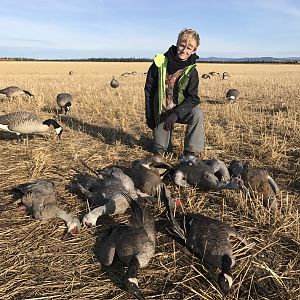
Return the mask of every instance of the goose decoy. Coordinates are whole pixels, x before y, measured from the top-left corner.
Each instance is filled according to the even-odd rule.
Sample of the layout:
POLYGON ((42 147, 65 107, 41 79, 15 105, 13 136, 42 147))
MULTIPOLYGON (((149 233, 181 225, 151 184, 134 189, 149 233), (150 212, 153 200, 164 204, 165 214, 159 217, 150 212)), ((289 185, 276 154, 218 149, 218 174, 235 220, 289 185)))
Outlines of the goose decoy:
POLYGON ((121 74, 120 77, 127 77, 132 74, 128 72, 125 72, 121 74))
POLYGON ((164 186, 161 193, 161 197, 167 208, 167 212, 172 223, 172 229, 176 236, 180 238, 189 249, 194 254, 204 262, 212 266, 219 267, 222 271, 218 276, 218 282, 221 289, 226 295, 232 286, 233 280, 231 269, 235 264, 232 248, 229 239, 230 237, 234 237, 241 241, 246 246, 249 244, 236 230, 225 223, 219 220, 196 213, 187 213, 182 216, 182 227, 178 222, 174 216, 173 212, 170 205, 171 199, 166 193, 164 186))
POLYGON ((137 277, 139 269, 147 266, 155 253, 156 239, 156 234, 153 215, 148 211, 145 205, 141 205, 126 194, 122 195, 129 203, 132 210, 133 220, 132 224, 118 224, 108 229, 101 239, 97 250, 100 262, 106 266, 110 266, 113 262, 114 257, 117 256, 128 268, 123 280, 123 283, 126 290, 132 294, 138 299, 145 299, 139 289, 137 277))
POLYGON ((15 86, 11 86, 0 90, 0 95, 1 95, 8 98, 13 98, 15 97, 27 95, 31 97, 34 97, 34 95, 28 91, 27 91, 15 86))
POLYGON ((203 74, 201 77, 201 78, 206 79, 210 79, 211 78, 209 74, 203 74))
POLYGON ((217 160, 202 160, 198 159, 194 156, 184 156, 175 167, 175 171, 173 175, 173 179, 176 184, 184 187, 195 186, 205 191, 214 190, 228 189, 235 190, 239 190, 243 188, 243 182, 241 179, 237 178, 230 179, 229 172, 224 162, 217 160))
POLYGON ((119 84, 118 79, 117 81, 113 75, 111 82, 110 81, 110 86, 113 88, 118 88, 119 86, 119 84))
POLYGON ((229 79, 230 75, 229 76, 228 72, 223 72, 222 77, 223 80, 225 80, 229 79))
POLYGON ((136 71, 132 71, 131 74, 132 75, 136 75, 138 73, 136 71))
POLYGON ((65 221, 67 228, 67 232, 73 234, 78 233, 80 228, 80 223, 78 219, 71 216, 57 206, 57 199, 56 186, 54 182, 47 180, 39 180, 29 184, 22 185, 16 188, 17 191, 21 192, 21 204, 18 210, 28 210, 32 214, 35 219, 42 220, 46 220, 51 219, 57 217, 65 221))
POLYGON ((75 73, 73 71, 69 71, 69 75, 73 75, 75 73))
POLYGON ((240 94, 239 90, 235 89, 229 89, 226 94, 226 97, 228 101, 233 102, 237 100, 240 94))
POLYGON ((67 93, 59 93, 56 98, 56 101, 61 110, 60 113, 63 113, 64 110, 65 116, 70 109, 73 101, 73 98, 71 94, 67 93))
POLYGON ((61 126, 53 119, 48 119, 44 120, 39 117, 35 114, 30 112, 20 111, 18 112, 14 112, 3 115, 0 116, 0 130, 16 133, 18 135, 38 134, 45 133, 52 125, 60 139, 63 130, 61 126))
POLYGON ((243 163, 237 160, 234 160, 230 162, 229 168, 229 172, 234 176, 240 176, 244 183, 246 188, 249 189, 250 193, 254 194, 255 192, 262 195, 263 199, 263 203, 265 207, 270 208, 273 213, 275 212, 277 206, 277 202, 276 195, 279 191, 279 189, 273 178, 264 170, 262 170, 250 166, 249 163, 243 163))
POLYGON ((74 188, 87 198, 91 204, 98 206, 84 216, 82 223, 87 226, 95 226, 98 218, 103 215, 116 214, 121 214, 125 212, 129 206, 128 202, 123 194, 125 193, 129 194, 133 198, 138 198, 133 182, 130 177, 125 174, 120 168, 114 167, 107 167, 102 170, 97 172, 97 177, 85 174, 80 174, 77 176, 74 188))
POLYGON ((165 161, 164 156, 156 155, 151 157, 147 157, 141 160, 135 160, 132 164, 132 176, 131 176, 136 188, 142 192, 150 196, 157 196, 157 193, 160 188, 162 184, 162 177, 173 167, 165 161))
POLYGON ((215 72, 214 71, 207 73, 211 76, 219 76, 220 75, 219 72, 215 72))

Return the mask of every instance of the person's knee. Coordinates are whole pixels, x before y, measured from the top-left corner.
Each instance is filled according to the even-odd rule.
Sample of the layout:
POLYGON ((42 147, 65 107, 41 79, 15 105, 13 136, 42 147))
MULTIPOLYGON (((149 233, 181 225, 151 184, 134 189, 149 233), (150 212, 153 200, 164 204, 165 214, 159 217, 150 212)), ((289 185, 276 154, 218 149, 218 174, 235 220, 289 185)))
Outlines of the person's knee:
POLYGON ((195 107, 191 110, 188 120, 189 119, 193 122, 197 121, 198 122, 203 122, 204 118, 204 114, 202 110, 197 106, 195 107))

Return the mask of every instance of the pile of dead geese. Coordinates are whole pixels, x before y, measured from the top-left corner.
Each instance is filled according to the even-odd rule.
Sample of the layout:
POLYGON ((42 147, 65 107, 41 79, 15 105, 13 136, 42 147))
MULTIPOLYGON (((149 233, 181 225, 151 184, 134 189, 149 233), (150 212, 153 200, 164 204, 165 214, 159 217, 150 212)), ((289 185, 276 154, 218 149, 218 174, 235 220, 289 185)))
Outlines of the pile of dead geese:
MULTIPOLYGON (((175 213, 176 207, 184 204, 172 196, 170 185, 185 189, 190 187, 205 191, 219 191, 223 189, 262 194, 265 207, 272 213, 276 210, 278 187, 273 179, 266 171, 258 170, 247 163, 235 160, 226 165, 223 161, 215 159, 209 160, 203 160, 191 155, 182 156, 175 165, 171 165, 164 156, 152 155, 139 160, 132 161, 130 174, 125 174, 123 170, 117 166, 94 170, 84 162, 80 160, 81 164, 86 168, 86 172, 78 171, 70 184, 72 193, 87 200, 92 209, 80 219, 72 214, 68 213, 59 207, 56 182, 43 179, 13 187, 14 199, 18 199, 18 210, 27 210, 37 220, 48 220, 54 218, 61 218, 66 223, 66 235, 80 234, 81 228, 87 226, 96 226, 102 216, 122 214, 130 207, 132 215, 133 222, 126 224, 116 224, 108 229, 104 230, 97 251, 100 262, 105 266, 111 266, 115 256, 128 267, 123 280, 124 289, 139 299, 145 299, 138 283, 138 274, 141 268, 146 268, 155 254, 156 246, 156 234, 154 214, 150 208, 157 204, 159 198, 165 207, 168 231, 174 239, 180 240, 192 254, 199 258, 200 262, 220 269, 216 282, 219 289, 225 294, 229 293, 234 281, 232 270, 236 262, 229 239, 231 237, 238 239, 241 246, 247 251, 251 242, 240 234, 235 228, 220 220, 198 213, 175 213)), ((35 121, 42 129, 45 125, 33 115, 21 117, 16 113, 0 117, 0 122, 15 132, 24 133, 17 126, 22 118, 35 121), (18 117, 18 122, 14 121, 18 117)), ((57 98, 61 105, 62 111, 67 112, 66 105, 72 100, 68 94, 60 94, 57 98)), ((0 211, 6 210, 13 202, 0 206, 0 211)))
MULTIPOLYGON (((235 282, 231 270, 235 265, 235 260, 229 238, 233 237, 239 240, 241 247, 249 248, 250 241, 241 235, 235 228, 220 220, 198 213, 175 213, 176 207, 184 204, 172 196, 170 185, 175 185, 179 189, 195 188, 207 192, 211 191, 230 190, 240 191, 249 195, 262 195, 264 205, 272 215, 276 212, 277 203, 276 196, 279 190, 274 180, 266 171, 257 169, 244 162, 233 160, 229 164, 217 159, 203 160, 191 155, 182 156, 175 165, 170 164, 164 156, 152 155, 139 160, 132 161, 130 174, 126 174, 119 166, 107 167, 100 170, 93 170, 82 161, 82 165, 87 169, 86 173, 79 172, 75 175, 71 184, 71 190, 78 196, 87 200, 92 209, 80 219, 72 214, 68 213, 59 207, 57 191, 57 183, 43 178, 34 182, 29 182, 12 188, 13 193, 18 194, 18 210, 27 210, 36 220, 48 220, 54 218, 61 218, 66 223, 66 235, 79 234, 82 227, 89 226, 96 226, 101 216, 123 214, 130 207, 134 222, 126 224, 117 224, 105 231, 101 238, 98 249, 98 256, 101 263, 106 266, 111 266, 115 256, 127 266, 127 270, 123 279, 123 287, 138 299, 145 299, 139 287, 137 278, 140 269, 147 267, 156 252, 156 234, 154 214, 147 204, 150 200, 151 205, 158 203, 158 198, 165 206, 166 216, 169 226, 168 230, 173 238, 182 242, 192 254, 199 258, 201 262, 220 269, 217 279, 218 287, 224 294, 228 293, 235 282)), ((9 132, 21 136, 32 134, 43 134, 52 126, 59 138, 64 130, 55 119, 44 119, 31 112, 19 111, 0 116, 0 130, 9 132)), ((58 109, 58 114, 68 114, 73 103, 73 98, 71 94, 64 92, 58 94, 56 98, 58 109)), ((6 97, 28 96, 33 97, 32 93, 16 87, 8 87, 0 91, 6 97)), ((233 101, 239 96, 239 91, 231 89, 226 96, 233 101)), ((5 210, 16 201, 0 206, 0 212, 5 210)), ((118 82, 114 77, 111 82, 111 87, 115 88, 119 86, 118 82)))

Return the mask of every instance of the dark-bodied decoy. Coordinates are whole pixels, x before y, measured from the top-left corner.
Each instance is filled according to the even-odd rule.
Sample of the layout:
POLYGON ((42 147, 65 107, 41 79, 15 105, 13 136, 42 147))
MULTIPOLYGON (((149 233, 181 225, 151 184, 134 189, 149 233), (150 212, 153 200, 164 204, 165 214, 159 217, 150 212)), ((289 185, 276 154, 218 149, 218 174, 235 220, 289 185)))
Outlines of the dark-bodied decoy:
POLYGON ((208 74, 203 74, 201 77, 201 78, 206 79, 210 79, 211 76, 208 74))
POLYGON ((118 88, 119 86, 119 84, 118 79, 117 81, 113 75, 111 82, 110 80, 110 86, 113 88, 118 88))
POLYGON ((241 179, 237 178, 230 179, 229 172, 224 162, 217 160, 202 160, 190 155, 191 156, 184 156, 175 167, 175 171, 173 175, 173 179, 176 184, 184 187, 195 186, 205 191, 214 190, 228 189, 235 190, 239 190, 243 188, 243 183, 241 179))
POLYGON ((85 174, 78 174, 74 187, 76 189, 88 199, 90 203, 98 206, 85 215, 82 221, 83 225, 91 226, 95 226, 98 218, 103 215, 117 214, 121 214, 125 212, 129 206, 128 202, 123 194, 126 193, 132 197, 137 199, 137 194, 133 182, 130 177, 125 174, 120 168, 114 167, 108 167, 97 172, 97 176, 93 176, 85 174))
POLYGON ((240 176, 244 183, 246 188, 249 189, 249 193, 257 193, 263 196, 263 203, 265 207, 270 208, 273 213, 274 213, 277 207, 277 202, 276 195, 279 191, 279 189, 273 178, 264 170, 259 169, 251 166, 246 162, 244 163, 237 160, 230 161, 229 170, 233 177, 240 176))
POLYGON ((18 111, 19 112, 14 112, 3 115, 0 116, 0 130, 6 131, 14 133, 18 135, 38 134, 45 133, 52 125, 60 139, 63 130, 61 126, 57 122, 56 120, 52 119, 45 119, 47 120, 42 119, 32 112, 18 111))
POLYGON ((228 72, 223 72, 222 77, 223 80, 225 80, 229 79, 230 75, 229 76, 228 72))
POLYGON ((221 74, 218 72, 213 71, 208 73, 210 76, 218 76, 221 74))
POLYGON ((2 94, 2 97, 13 98, 15 97, 27 95, 31 97, 34 97, 34 95, 28 91, 22 89, 16 86, 11 86, 0 90, 0 97, 2 94))
POLYGON ((128 268, 123 281, 125 289, 132 294, 139 300, 145 299, 139 289, 137 277, 139 269, 148 265, 155 253, 156 239, 156 234, 153 215, 148 211, 145 205, 140 205, 134 200, 126 194, 122 195, 130 204, 132 211, 133 219, 131 224, 118 224, 108 229, 101 239, 97 250, 99 259, 102 264, 109 267, 113 262, 114 257, 117 256, 128 268))
POLYGON ((70 109, 73 101, 73 98, 71 94, 69 93, 59 93, 56 98, 56 101, 60 109, 60 113, 62 113, 64 112, 66 115, 67 113, 70 109))
POLYGON ((31 213, 35 219, 42 220, 46 220, 51 219, 56 217, 61 219, 65 221, 67 228, 68 233, 74 234, 79 232, 80 227, 80 223, 78 219, 71 216, 57 206, 57 199, 56 186, 54 182, 47 180, 39 180, 29 184, 25 184, 15 188, 22 193, 21 202, 22 206, 19 206, 19 210, 27 209, 31 213))
POLYGON ((232 248, 229 239, 231 236, 236 238, 246 245, 248 245, 248 243, 236 230, 220 220, 214 219, 198 213, 188 213, 181 216, 182 221, 182 225, 177 221, 170 207, 171 199, 166 193, 164 187, 162 188, 161 197, 166 205, 169 217, 172 223, 172 230, 176 236, 180 238, 193 254, 200 258, 203 262, 221 269, 221 272, 218 276, 218 282, 220 287, 225 294, 227 294, 232 286, 233 280, 231 269, 235 264, 232 248))
POLYGON ((238 98, 240 94, 239 90, 237 89, 229 89, 226 93, 226 99, 230 102, 235 102, 238 98))

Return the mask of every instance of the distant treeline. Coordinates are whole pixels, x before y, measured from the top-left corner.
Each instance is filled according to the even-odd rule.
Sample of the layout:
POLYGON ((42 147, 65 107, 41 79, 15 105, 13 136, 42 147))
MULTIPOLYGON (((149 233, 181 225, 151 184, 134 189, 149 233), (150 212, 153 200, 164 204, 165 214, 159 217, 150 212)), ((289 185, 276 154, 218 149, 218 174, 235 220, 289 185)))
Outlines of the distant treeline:
MULTIPOLYGON (((233 59, 227 58, 201 58, 196 62, 203 63, 232 63, 236 64, 241 63, 246 64, 244 63, 255 64, 265 64, 263 63, 272 64, 300 64, 300 58, 277 58, 269 57, 267 58, 231 58, 233 59)), ((20 57, 12 58, 4 57, 0 59, 0 61, 37 61, 60 62, 150 62, 154 60, 150 58, 122 58, 124 57, 118 58, 96 58, 74 59, 46 59, 24 58, 20 57)))

